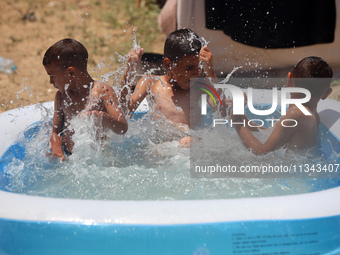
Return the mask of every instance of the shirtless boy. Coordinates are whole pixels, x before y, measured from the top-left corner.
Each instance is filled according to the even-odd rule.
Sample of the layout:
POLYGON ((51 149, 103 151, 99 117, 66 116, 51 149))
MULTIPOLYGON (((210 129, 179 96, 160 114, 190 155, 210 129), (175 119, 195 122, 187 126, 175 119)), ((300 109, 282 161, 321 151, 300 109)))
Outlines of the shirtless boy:
POLYGON ((91 115, 95 117, 96 121, 102 128, 104 132, 109 129, 118 134, 124 134, 127 130, 127 122, 119 106, 119 102, 112 88, 105 84, 93 80, 87 71, 88 52, 82 44, 73 39, 65 38, 52 45, 46 52, 43 59, 43 64, 47 73, 50 78, 50 83, 58 90, 55 96, 54 106, 53 127, 51 139, 51 156, 57 157, 61 160, 65 160, 65 153, 71 153, 74 145, 72 138, 73 132, 69 127, 70 121, 78 115, 91 115))
MULTIPOLYGON (((202 48, 201 42, 196 34, 188 29, 180 29, 170 34, 167 38, 164 47, 164 65, 167 71, 165 75, 161 76, 146 75, 139 80, 130 98, 125 98, 129 93, 129 89, 125 88, 122 90, 121 99, 122 106, 125 110, 133 113, 144 98, 149 94, 151 98, 151 107, 154 107, 152 113, 152 117, 159 120, 162 119, 172 126, 182 131, 184 136, 188 136, 188 130, 190 127, 190 79, 199 77, 201 70, 206 77, 215 79, 216 77, 213 67, 213 60, 211 51, 205 46, 202 48), (202 65, 202 70, 198 67, 200 62, 202 65)), ((141 57, 141 50, 131 51, 128 59, 132 62, 141 57)), ((186 137, 182 142, 188 143, 191 138, 186 137)), ((134 65, 128 63, 128 68, 134 65)))
MULTIPOLYGON (((318 139, 318 130, 320 119, 317 110, 317 106, 320 99, 326 99, 331 92, 330 83, 333 73, 331 67, 323 59, 316 57, 307 57, 302 60, 294 67, 293 72, 288 72, 288 87, 300 87, 309 90, 311 94, 311 99, 303 105, 311 115, 304 115, 296 105, 290 105, 285 116, 281 117, 267 141, 263 144, 252 134, 248 128, 241 125, 234 125, 235 128, 245 147, 250 148, 256 155, 265 154, 283 147, 292 150, 304 150, 316 146, 318 139), (281 123, 285 120, 285 125, 290 127, 284 127, 281 123), (295 120, 298 124, 294 127, 295 123, 290 120, 295 120)), ((245 116, 240 116, 232 115, 233 122, 242 122, 245 116)), ((300 98, 306 96, 299 93, 291 93, 291 98, 300 98)))

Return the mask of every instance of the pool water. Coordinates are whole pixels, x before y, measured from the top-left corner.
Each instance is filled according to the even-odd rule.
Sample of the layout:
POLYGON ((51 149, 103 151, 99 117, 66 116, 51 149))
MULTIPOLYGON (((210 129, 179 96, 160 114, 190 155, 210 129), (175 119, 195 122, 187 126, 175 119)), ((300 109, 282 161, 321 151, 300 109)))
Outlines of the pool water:
MULTIPOLYGON (((165 142, 157 144, 153 143, 149 137, 154 125, 147 114, 139 113, 129 124, 129 131, 123 136, 110 133, 106 142, 97 142, 96 137, 96 129, 90 129, 92 119, 75 119, 73 125, 76 131, 74 136, 75 146, 72 154, 63 163, 44 155, 48 152, 51 127, 51 120, 44 120, 34 124, 24 131, 2 156, 0 162, 1 171, 0 186, 1 190, 31 195, 64 198, 95 199, 102 200, 175 200, 216 199, 269 196, 276 196, 311 192, 338 186, 338 179, 292 178, 190 178, 190 149, 178 147, 178 141, 165 142)), ((227 148, 224 142, 224 159, 232 164, 254 164, 266 161, 286 161, 302 163, 311 159, 308 153, 294 157, 286 153, 285 149, 260 157, 256 156, 244 148, 234 130, 224 126, 221 131, 228 140, 227 148)), ((326 149, 327 162, 339 161, 339 155, 334 149, 327 138, 322 140, 326 149)), ((217 144, 221 139, 209 133, 209 126, 194 132, 208 141, 215 139, 217 144)), ((271 131, 269 129, 258 134, 259 139, 265 140, 271 131)), ((324 160, 324 152, 320 156, 320 160, 324 160)), ((321 128, 320 133, 326 131, 321 128)))

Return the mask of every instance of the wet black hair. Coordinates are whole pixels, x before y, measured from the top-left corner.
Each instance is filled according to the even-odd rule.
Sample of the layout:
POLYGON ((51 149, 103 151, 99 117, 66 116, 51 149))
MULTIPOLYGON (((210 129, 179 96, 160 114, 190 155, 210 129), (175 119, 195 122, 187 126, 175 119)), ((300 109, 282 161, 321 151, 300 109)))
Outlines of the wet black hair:
POLYGON ((303 59, 295 66, 292 73, 296 87, 300 87, 308 89, 311 92, 312 96, 316 96, 321 97, 329 89, 330 85, 333 75, 332 69, 328 63, 320 57, 311 56, 303 59))
POLYGON ((53 63, 57 65, 62 69, 66 69, 71 66, 77 68, 81 70, 86 70, 87 67, 88 53, 85 47, 79 42, 73 39, 69 38, 65 38, 57 42, 50 47, 46 52, 43 58, 43 66, 49 65, 53 63))
POLYGON ((293 77, 296 78, 332 78, 333 74, 332 68, 330 67, 326 61, 319 57, 311 56, 312 57, 307 57, 303 59, 294 67, 293 72, 293 77))
POLYGON ((192 30, 185 28, 174 31, 167 38, 165 42, 164 49, 164 57, 169 58, 172 62, 176 62, 183 57, 187 56, 194 55, 194 54, 198 56, 200 51, 202 47, 202 44, 197 34, 195 34, 192 30))

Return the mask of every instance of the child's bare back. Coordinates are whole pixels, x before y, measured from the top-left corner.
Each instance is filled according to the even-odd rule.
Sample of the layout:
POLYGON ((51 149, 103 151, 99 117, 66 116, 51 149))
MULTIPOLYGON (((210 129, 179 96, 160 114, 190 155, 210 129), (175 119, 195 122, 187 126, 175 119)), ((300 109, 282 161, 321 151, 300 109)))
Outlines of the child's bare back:
MULTIPOLYGON (((286 145, 285 145, 287 149, 294 150, 304 150, 316 146, 318 139, 318 128, 320 121, 319 115, 316 111, 312 111, 306 107, 305 107, 312 115, 305 115, 301 112, 299 108, 294 105, 290 107, 288 111, 285 119, 292 119, 297 122, 291 124, 292 125, 296 124, 295 130, 291 130, 293 134, 286 133, 285 137, 284 137, 287 141, 286 145)), ((289 125, 290 124, 287 120, 284 124, 289 125)))
MULTIPOLYGON (((241 125, 235 125, 235 128, 245 147, 249 148, 256 154, 265 154, 283 147, 292 150, 303 150, 311 148, 317 145, 318 139, 318 131, 320 120, 317 110, 317 106, 319 101, 327 98, 332 91, 330 84, 333 73, 331 67, 323 59, 316 57, 307 57, 299 62, 294 68, 292 73, 288 72, 288 87, 304 88, 310 92, 311 96, 310 100, 302 105, 309 113, 309 115, 305 114, 295 105, 290 105, 285 115, 280 118, 273 131, 265 143, 260 142, 250 131, 248 127, 241 125)), ((291 98, 299 100, 305 96, 301 93, 291 92, 291 98)), ((241 122, 247 117, 231 115, 233 122, 241 122)))

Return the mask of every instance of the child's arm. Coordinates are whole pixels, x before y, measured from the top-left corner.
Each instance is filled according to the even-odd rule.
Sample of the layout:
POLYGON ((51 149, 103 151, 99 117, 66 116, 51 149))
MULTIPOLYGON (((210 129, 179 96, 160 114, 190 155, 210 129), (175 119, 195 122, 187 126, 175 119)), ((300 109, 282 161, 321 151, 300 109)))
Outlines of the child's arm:
POLYGON ((144 51, 143 47, 139 49, 132 49, 128 54, 127 65, 127 69, 126 71, 121 85, 122 89, 120 96, 120 102, 124 112, 126 113, 129 107, 128 105, 129 103, 129 98, 128 98, 131 93, 131 87, 132 87, 135 75, 141 63, 141 59, 144 52, 144 51))
POLYGON ((143 101, 147 94, 150 88, 155 81, 155 79, 152 81, 149 77, 145 76, 143 76, 138 82, 133 93, 130 98, 128 105, 129 112, 132 113, 136 110, 142 101, 143 101))
POLYGON ((128 128, 127 122, 120 106, 119 102, 113 89, 105 84, 97 84, 97 88, 93 89, 93 99, 98 98, 102 101, 105 108, 106 112, 102 111, 95 110, 95 109, 89 112, 90 114, 95 115, 100 122, 104 130, 109 129, 118 134, 125 134, 128 128))
MULTIPOLYGON (((213 68, 213 55, 209 48, 206 46, 204 46, 200 51, 199 55, 199 59, 202 65, 202 71, 208 79, 209 78, 215 79, 217 78, 215 72, 213 68)), ((217 82, 216 80, 215 82, 217 82)))
POLYGON ((52 124, 52 134, 50 139, 51 147, 51 153, 46 154, 48 155, 52 155, 54 157, 58 157, 61 161, 65 160, 65 156, 63 152, 62 145, 63 140, 61 136, 60 135, 63 130, 64 121, 64 117, 63 112, 61 105, 61 100, 62 100, 60 92, 57 92, 55 97, 54 108, 54 114, 52 124))
MULTIPOLYGON (((294 127, 284 127, 282 124, 283 120, 286 126, 290 126, 294 124, 290 119, 298 120, 301 113, 297 111, 288 111, 286 115, 281 118, 276 125, 272 133, 264 144, 259 141, 252 133, 249 129, 241 124, 233 124, 233 126, 237 132, 241 139, 245 147, 251 149, 255 155, 260 155, 265 154, 278 149, 286 145, 294 135, 298 132, 300 128, 298 124, 294 127)), ((233 115, 231 116, 233 123, 238 122, 242 123, 244 119, 246 121, 245 116, 237 116, 233 115)))
MULTIPOLYGON (((213 55, 209 48, 205 46, 201 49, 199 57, 200 61, 202 65, 202 71, 205 75, 208 80, 213 84, 214 83, 218 83, 217 77, 215 72, 213 68, 213 55)), ((219 109, 222 116, 223 117, 227 116, 227 111, 228 105, 226 105, 224 100, 222 100, 222 104, 219 109)), ((212 108, 215 112, 216 111, 216 107, 213 102, 213 101, 210 96, 208 99, 208 103, 212 108)), ((218 88, 217 92, 222 99, 223 96, 223 90, 218 88)))
POLYGON ((209 48, 206 46, 204 46, 200 51, 199 55, 199 59, 202 65, 202 70, 206 77, 216 78, 216 75, 213 68, 213 55, 209 48))

